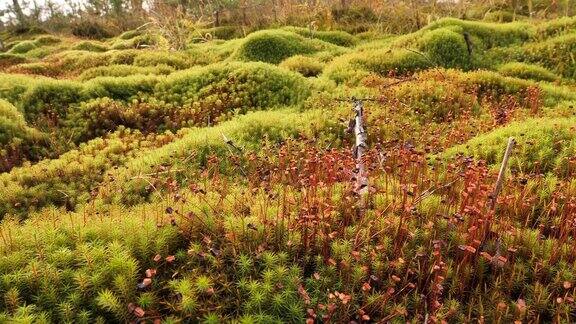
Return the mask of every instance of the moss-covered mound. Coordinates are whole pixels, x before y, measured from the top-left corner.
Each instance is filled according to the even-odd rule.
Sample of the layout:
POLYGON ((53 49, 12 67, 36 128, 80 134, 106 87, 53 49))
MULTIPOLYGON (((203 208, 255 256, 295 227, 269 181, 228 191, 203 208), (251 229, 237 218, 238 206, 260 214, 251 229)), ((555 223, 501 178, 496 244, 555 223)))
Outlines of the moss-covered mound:
POLYGON ((498 68, 498 72, 504 75, 514 77, 525 79, 530 79, 538 81, 553 81, 558 80, 558 76, 553 73, 545 68, 537 65, 517 62, 513 62, 502 65, 498 68))
POLYGON ((188 68, 192 66, 194 62, 193 58, 192 58, 184 53, 164 51, 144 51, 137 54, 134 59, 133 65, 137 66, 148 67, 152 67, 160 65, 167 65, 172 67, 175 69, 184 69, 188 68))
POLYGON ((104 44, 92 41, 82 41, 72 47, 73 50, 81 50, 93 52, 104 52, 108 50, 109 48, 104 44))
POLYGON ((307 28, 289 27, 285 27, 284 30, 290 31, 298 34, 305 37, 318 39, 339 46, 350 47, 358 43, 358 41, 356 37, 346 32, 342 31, 322 31, 312 30, 307 28))
POLYGON ((463 35, 446 28, 442 28, 440 29, 436 29, 426 33, 418 40, 418 47, 423 52, 437 65, 447 68, 460 68, 465 70, 472 67, 472 48, 469 48, 463 35))
POLYGON ((5 145, 16 142, 32 140, 33 139, 39 137, 39 133, 33 129, 29 128, 22 114, 11 104, 8 101, 0 99, 0 144, 5 145))
POLYGON ((15 54, 24 54, 36 48, 38 46, 32 41, 22 41, 12 47, 8 52, 8 53, 15 54))
POLYGON ((140 154, 145 154, 148 149, 159 147, 171 142, 178 137, 170 133, 157 135, 144 135, 140 132, 123 129, 103 138, 99 138, 83 144, 79 148, 68 152, 54 159, 46 159, 36 164, 14 168, 8 173, 0 174, 0 216, 8 213, 19 214, 23 211, 30 210, 48 205, 64 206, 71 208, 86 201, 90 196, 91 190, 104 179, 107 171, 122 164, 140 154))
POLYGON ((189 105, 208 104, 223 105, 233 109, 238 108, 245 111, 254 108, 271 107, 281 105, 292 105, 300 102, 310 94, 310 87, 305 78, 298 74, 268 64, 255 62, 251 63, 222 63, 211 65, 198 69, 192 69, 171 74, 163 82, 159 83, 153 96, 158 100, 177 105, 189 105))
POLYGON ((145 67, 123 64, 116 64, 114 65, 103 66, 87 69, 78 76, 78 79, 84 81, 100 77, 124 77, 138 74, 147 75, 168 75, 176 70, 170 66, 164 64, 160 64, 155 66, 149 66, 145 67))
POLYGON ((299 73, 307 77, 316 76, 320 74, 324 68, 324 64, 313 58, 297 55, 292 57, 288 58, 282 62, 279 66, 299 73))
POLYGON ((477 48, 486 49, 498 46, 509 46, 513 44, 519 44, 528 40, 534 35, 533 27, 529 24, 521 22, 515 22, 503 24, 463 20, 452 18, 444 18, 430 24, 421 31, 425 32, 431 30, 442 28, 449 28, 460 33, 467 32, 472 38, 472 40, 477 48))
POLYGON ((515 137, 517 143, 510 161, 510 167, 517 171, 543 173, 552 172, 556 175, 561 177, 568 174, 569 168, 574 168, 572 161, 576 155, 576 118, 547 118, 543 119, 532 119, 520 122, 516 122, 470 140, 464 145, 452 148, 445 153, 451 155, 461 153, 485 160, 490 164, 499 164, 509 136, 515 137))
POLYGON ((433 62, 425 56, 420 53, 404 49, 393 50, 379 49, 358 52, 344 55, 336 59, 327 66, 324 72, 327 77, 339 83, 351 80, 355 82, 371 73, 373 73, 384 76, 391 75, 400 75, 409 74, 419 70, 422 70, 433 66, 433 62))
MULTIPOLYGON (((104 202, 119 201, 130 204, 141 202, 151 195, 149 184, 144 179, 134 179, 136 174, 145 173, 153 170, 158 166, 183 170, 179 175, 178 180, 184 180, 188 177, 195 177, 197 170, 203 168, 208 162, 210 156, 224 157, 230 153, 228 144, 223 140, 223 135, 232 140, 238 146, 247 152, 257 151, 265 143, 279 143, 291 138, 316 136, 315 141, 319 143, 332 142, 337 142, 341 140, 343 128, 337 126, 336 121, 329 119, 326 114, 319 111, 310 111, 302 113, 286 110, 252 112, 212 127, 196 128, 189 129, 181 139, 132 160, 123 167, 113 172, 113 181, 108 181, 104 184, 101 197, 104 202), (122 188, 122 194, 117 194, 119 188, 122 188)), ((238 171, 228 159, 220 159, 219 166, 221 172, 232 174, 238 171)))
POLYGON ((305 38, 295 33, 281 30, 266 30, 255 32, 247 36, 242 42, 233 55, 234 58, 246 61, 258 61, 276 64, 289 57, 300 54, 309 54, 324 50, 333 50, 338 48, 334 45, 318 40, 305 38))

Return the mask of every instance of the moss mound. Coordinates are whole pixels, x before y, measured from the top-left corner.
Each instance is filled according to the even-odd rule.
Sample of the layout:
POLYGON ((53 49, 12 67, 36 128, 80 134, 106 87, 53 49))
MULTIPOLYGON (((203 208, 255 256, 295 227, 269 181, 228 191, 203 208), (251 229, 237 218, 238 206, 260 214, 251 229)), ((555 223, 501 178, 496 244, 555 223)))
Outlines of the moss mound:
POLYGON ((576 60, 572 57, 576 51, 576 32, 571 33, 551 38, 541 42, 531 43, 525 45, 520 48, 512 49, 513 53, 513 57, 518 59, 518 61, 524 61, 537 64, 545 67, 565 77, 576 79, 576 60))
POLYGON ((13 168, 10 172, 0 174, 0 216, 7 213, 18 214, 24 211, 50 205, 73 207, 77 204, 85 202, 90 196, 90 190, 105 178, 106 171, 122 164, 140 154, 145 154, 148 149, 160 147, 174 140, 176 136, 172 134, 144 135, 140 132, 122 129, 108 136, 84 143, 77 149, 69 151, 55 159, 46 159, 32 165, 13 168))
MULTIPOLYGON (((198 168, 206 165, 209 155, 223 156, 229 153, 227 145, 222 139, 222 134, 234 140, 236 144, 249 151, 256 150, 262 146, 264 137, 268 142, 276 143, 284 141, 289 138, 296 138, 302 135, 318 134, 325 130, 324 135, 315 141, 334 141, 342 135, 337 130, 335 122, 319 111, 309 111, 302 113, 290 111, 275 110, 277 111, 262 111, 249 113, 213 127, 195 128, 191 129, 180 139, 140 157, 132 160, 123 167, 114 172, 114 181, 105 184, 107 192, 112 194, 102 196, 104 201, 119 201, 130 204, 141 202, 150 195, 148 184, 143 181, 133 179, 135 174, 152 170, 154 166, 163 165, 185 170, 192 173, 198 168), (124 187, 122 195, 115 194, 118 185, 124 187), (194 151, 193 158, 182 159, 189 156, 194 151)), ((225 172, 235 172, 233 166, 223 159, 220 169, 225 172)))
POLYGON ((185 69, 191 67, 193 62, 187 55, 183 53, 163 51, 145 51, 135 56, 133 64, 137 66, 147 67, 151 67, 161 65, 166 65, 174 68, 175 69, 185 69))
POLYGON ((313 42, 295 33, 279 30, 265 30, 249 34, 243 41, 233 56, 238 59, 248 61, 258 61, 276 64, 289 57, 300 54, 310 54, 326 48, 322 42, 313 42))
POLYGON ((78 79, 83 81, 93 79, 99 77, 124 77, 138 74, 147 75, 168 75, 176 70, 172 67, 164 64, 160 64, 155 66, 150 66, 146 67, 123 64, 113 64, 115 65, 102 66, 88 69, 78 76, 78 79))
POLYGON ((28 127, 23 115, 11 104, 8 101, 0 99, 0 144, 7 145, 14 141, 25 140, 31 139, 39 134, 31 128, 28 127))
POLYGON ((208 105, 220 105, 232 109, 239 109, 243 111, 250 109, 294 104, 299 103, 311 93, 308 82, 300 75, 268 64, 255 62, 251 63, 235 63, 222 63, 211 65, 198 69, 181 71, 168 76, 164 81, 159 83, 154 94, 156 99, 169 103, 182 106, 195 104, 208 105))
POLYGON ((434 63, 425 56, 409 50, 403 49, 376 49, 344 55, 336 59, 328 65, 324 71, 327 77, 339 83, 350 81, 357 81, 371 73, 386 76, 391 74, 398 75, 408 74, 431 67, 434 63))
POLYGON ((26 58, 20 55, 7 53, 0 53, 0 68, 6 68, 15 65, 27 62, 26 58))
POLYGON ((94 52, 104 52, 108 50, 109 49, 106 45, 99 43, 91 41, 83 41, 79 43, 72 47, 72 49, 76 50, 80 50, 94 52))
POLYGON ((20 42, 12 47, 8 52, 8 53, 15 54, 24 54, 36 48, 37 48, 36 42, 27 40, 28 41, 24 41, 20 42))
POLYGON ((543 173, 552 172, 558 176, 564 176, 568 171, 570 166, 569 162, 576 154, 576 118, 549 118, 547 119, 532 119, 520 122, 516 122, 483 135, 478 136, 469 141, 464 145, 447 150, 446 155, 453 155, 457 153, 461 153, 485 160, 489 163, 495 165, 500 163, 507 141, 508 137, 512 136, 518 141, 509 164, 511 168, 518 171, 543 173))
POLYGON ((355 36, 343 31, 321 31, 311 30, 306 28, 292 27, 285 27, 284 30, 290 31, 298 34, 305 37, 317 39, 340 46, 349 47, 356 45, 358 41, 355 36))
POLYGON ((417 83, 412 83, 402 84, 394 89, 394 97, 410 107, 410 108, 421 122, 428 122, 432 121, 439 122, 445 122, 460 115, 466 111, 470 111, 475 110, 476 100, 471 94, 465 92, 457 83, 432 80, 424 80, 417 83))
POLYGON ((310 77, 319 75, 322 71, 325 65, 313 58, 298 55, 285 59, 279 66, 287 69, 301 74, 306 77, 310 77))
POLYGON ((48 45, 52 45, 61 43, 62 41, 61 39, 55 36, 49 35, 44 35, 36 38, 34 41, 38 46, 48 45))
POLYGON ((537 65, 517 62, 513 62, 506 64, 502 65, 498 68, 498 72, 504 75, 524 79, 530 79, 538 81, 553 81, 558 80, 558 76, 553 73, 545 68, 537 65))
POLYGON ((436 29, 445 28, 451 28, 456 31, 465 32, 472 36, 476 47, 485 49, 500 46, 508 46, 514 44, 519 44, 529 40, 534 34, 533 28, 530 24, 521 22, 515 22, 503 24, 483 22, 462 20, 454 18, 444 18, 430 24, 423 29, 423 32, 436 29))
POLYGON ((425 52, 430 59, 439 66, 447 68, 457 68, 468 69, 472 67, 472 57, 468 50, 468 46, 463 36, 463 35, 446 28, 441 28, 425 33, 418 41, 418 46, 421 51, 425 52))

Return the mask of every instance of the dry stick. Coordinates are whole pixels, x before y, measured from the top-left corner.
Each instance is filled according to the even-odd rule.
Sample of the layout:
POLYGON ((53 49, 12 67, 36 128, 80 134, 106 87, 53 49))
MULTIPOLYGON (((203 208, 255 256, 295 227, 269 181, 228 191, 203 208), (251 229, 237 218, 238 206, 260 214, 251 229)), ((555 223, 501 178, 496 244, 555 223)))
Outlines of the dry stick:
POLYGON ((502 162, 494 190, 490 197, 489 206, 491 210, 495 210, 497 198, 502 188, 503 180, 504 182, 505 173, 510 156, 515 143, 514 137, 509 137, 507 146, 502 162))
POLYGON ((355 133, 356 143, 354 149, 354 155, 356 159, 356 169, 357 173, 356 180, 356 189, 361 198, 363 204, 364 198, 368 191, 368 179, 366 170, 364 166, 363 157, 367 148, 367 134, 364 127, 363 114, 363 106, 362 101, 354 99, 354 109, 356 114, 355 119, 354 131, 355 133))
MULTIPOLYGON (((511 153, 515 143, 515 139, 513 137, 509 137, 507 146, 501 165, 495 187, 493 192, 490 197, 489 207, 491 211, 495 211, 496 204, 498 196, 502 188, 506 170, 511 153)), ((492 263, 497 266, 500 255, 501 236, 498 235, 497 243, 496 252, 492 259, 492 263)))

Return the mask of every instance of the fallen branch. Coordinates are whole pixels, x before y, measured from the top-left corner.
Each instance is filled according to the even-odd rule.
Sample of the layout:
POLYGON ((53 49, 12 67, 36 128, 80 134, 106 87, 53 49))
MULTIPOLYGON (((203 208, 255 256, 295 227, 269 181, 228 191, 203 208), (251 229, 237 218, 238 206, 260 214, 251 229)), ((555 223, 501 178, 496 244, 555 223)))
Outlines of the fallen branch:
POLYGON ((515 139, 513 137, 509 137, 507 146, 501 165, 496 183, 493 193, 490 196, 489 207, 492 211, 495 209, 497 198, 502 188, 502 185, 505 177, 505 173, 511 153, 515 143, 515 139))
POLYGON ((355 110, 354 129, 356 143, 354 147, 354 156, 356 160, 356 191, 362 198, 368 193, 368 181, 367 172, 363 161, 363 157, 367 148, 367 135, 364 126, 363 104, 361 100, 354 99, 354 112, 355 110))

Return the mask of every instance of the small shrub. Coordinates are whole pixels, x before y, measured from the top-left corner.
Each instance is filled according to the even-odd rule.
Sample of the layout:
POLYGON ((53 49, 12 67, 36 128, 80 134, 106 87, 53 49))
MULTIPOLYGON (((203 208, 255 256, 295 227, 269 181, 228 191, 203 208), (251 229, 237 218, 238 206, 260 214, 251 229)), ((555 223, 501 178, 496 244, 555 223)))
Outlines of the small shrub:
POLYGON ((94 39, 102 39, 107 38, 112 36, 112 33, 108 29, 108 28, 101 23, 95 20, 87 20, 83 19, 73 23, 72 26, 72 34, 78 37, 94 39))
POLYGON ((112 43, 111 48, 118 50, 129 49, 133 48, 136 49, 156 47, 159 48, 167 46, 167 42, 165 38, 157 34, 145 33, 129 39, 118 39, 112 43))
POLYGON ((241 28, 237 26, 220 26, 216 27, 198 30, 198 35, 191 35, 197 39, 207 39, 205 38, 213 39, 217 39, 228 40, 236 38, 243 37, 241 28))

